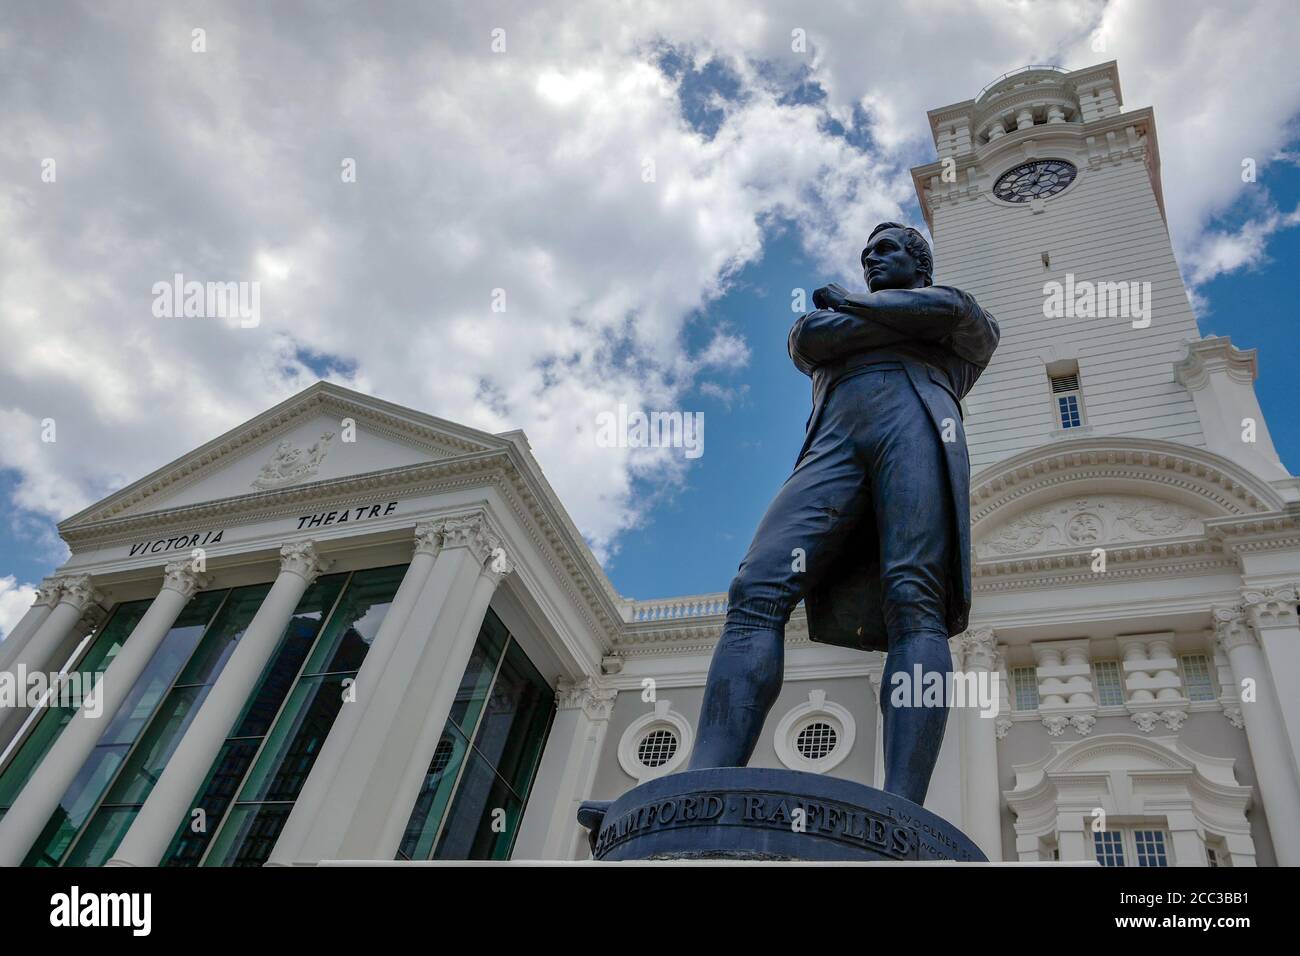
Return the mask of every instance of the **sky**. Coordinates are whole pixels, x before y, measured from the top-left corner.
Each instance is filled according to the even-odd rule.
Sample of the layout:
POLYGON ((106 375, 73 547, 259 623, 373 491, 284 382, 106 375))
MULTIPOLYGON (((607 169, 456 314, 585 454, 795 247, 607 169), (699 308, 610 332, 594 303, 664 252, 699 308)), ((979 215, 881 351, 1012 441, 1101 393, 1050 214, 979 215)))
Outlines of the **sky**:
POLYGON ((554 488, 622 594, 646 598, 724 591, 767 503, 794 463, 808 409, 809 385, 785 356, 791 290, 836 281, 861 286, 856 257, 872 224, 887 218, 922 223, 908 169, 935 158, 924 111, 971 97, 996 76, 1031 62, 1075 68, 1117 58, 1126 107, 1155 107, 1169 229, 1203 331, 1260 350, 1259 400, 1284 464, 1300 469, 1300 426, 1295 419, 1294 264, 1300 260, 1300 84, 1294 80, 1300 21, 1292 0, 1103 2, 636 2, 92 3, 0 1, 0 490, 0 634, 30 605, 34 586, 67 558, 54 524, 322 378, 492 433, 522 427, 554 488), (598 447, 592 423, 618 407, 704 412, 704 451, 598 447), (154 285, 178 272, 191 279, 259 283, 259 321, 156 316, 154 285), (1245 157, 1256 160, 1255 182, 1240 177, 1245 157))

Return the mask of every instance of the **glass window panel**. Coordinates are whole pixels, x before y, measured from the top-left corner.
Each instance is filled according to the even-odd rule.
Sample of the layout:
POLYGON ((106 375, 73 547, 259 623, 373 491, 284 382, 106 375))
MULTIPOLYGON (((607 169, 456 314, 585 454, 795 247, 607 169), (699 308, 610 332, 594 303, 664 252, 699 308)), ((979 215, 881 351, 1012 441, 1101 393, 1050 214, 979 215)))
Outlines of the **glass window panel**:
POLYGON ((89 815, 98 799, 124 761, 129 750, 129 744, 100 745, 95 748, 77 775, 30 850, 23 866, 57 866, 89 815))
POLYGON ((554 693, 517 643, 511 641, 474 739, 474 746, 521 798, 526 796, 554 708, 554 693))
POLYGON ((449 717, 467 734, 473 733, 501 657, 502 652, 509 638, 509 633, 497 615, 489 608, 462 680, 449 717))
POLYGON ((349 575, 344 573, 322 577, 305 593, 283 635, 279 645, 236 725, 230 737, 260 737, 265 735, 294 683, 319 633, 323 620, 334 606, 349 575))
POLYGON ((100 807, 64 861, 63 866, 101 866, 112 857, 139 811, 138 806, 124 807, 100 807))
POLYGON ((204 865, 251 865, 265 861, 344 702, 344 682, 353 679, 387 612, 405 571, 405 565, 354 573, 325 624, 302 672, 266 739, 240 792, 239 801, 221 827, 204 865))
POLYGON ((196 799, 194 808, 203 810, 203 817, 196 817, 192 812, 182 823, 160 865, 166 866, 198 866, 211 838, 222 819, 258 750, 261 738, 227 740, 196 799))
POLYGON ((259 867, 266 862, 292 809, 291 803, 237 804, 224 824, 204 865, 210 866, 238 866, 259 867))
POLYGON ((174 687, 133 750, 130 757, 105 799, 107 804, 143 804, 157 781, 210 690, 210 686, 174 687))
POLYGON ((72 844, 82 826, 87 822, 105 791, 119 774, 137 738, 148 724, 178 674, 203 637, 207 625, 224 601, 228 591, 214 591, 197 593, 184 608, 101 735, 98 743, 64 795, 39 839, 33 845, 28 858, 35 865, 57 865, 72 844))
POLYGON ((1102 866, 1125 866, 1122 836, 1121 831, 1103 831, 1094 833, 1094 847, 1098 863, 1102 866))
POLYGON ((1095 687, 1099 706, 1114 706, 1123 705, 1125 701, 1124 692, 1118 662, 1113 660, 1095 661, 1093 665, 1095 687))
POLYGON ((296 798, 335 719, 344 704, 344 682, 350 675, 334 675, 304 677, 296 686, 282 716, 271 733, 240 795, 240 801, 291 800, 296 798))
POLYGON ((1148 830, 1136 830, 1134 834, 1136 849, 1137 865, 1141 867, 1163 867, 1168 865, 1165 847, 1165 835, 1162 831, 1148 830))
POLYGON ((336 610, 332 615, 308 662, 305 674, 352 672, 358 670, 391 604, 392 598, 405 572, 406 565, 364 571, 354 574, 336 610))
POLYGON ((471 749, 433 858, 456 860, 502 860, 508 857, 524 804, 476 751, 471 749))
POLYGON ((273 654, 231 735, 223 746, 194 802, 193 809, 204 811, 200 819, 192 814, 182 822, 162 862, 166 866, 190 866, 197 865, 253 762, 261 743, 309 654, 326 615, 332 610, 350 574, 341 573, 321 577, 304 593, 273 654))
POLYGON ((453 723, 448 722, 435 752, 410 818, 398 854, 398 859, 417 860, 429 859, 444 814, 453 794, 469 745, 465 737, 453 723))
MULTIPOLYGON (((36 722, 30 733, 11 758, 0 777, 0 809, 7 810, 76 710, 70 707, 55 707, 48 709, 36 722)), ((126 639, 149 607, 151 600, 121 603, 114 608, 75 670, 86 679, 105 671, 126 639)))
POLYGON ((1032 667, 1017 667, 1012 670, 1012 680, 1014 691, 1014 709, 1018 711, 1029 711, 1036 710, 1039 704, 1036 668, 1032 667))
POLYGON ((1185 655, 1181 658, 1184 682, 1188 698, 1193 701, 1212 701, 1216 699, 1216 693, 1210 672, 1208 659, 1206 655, 1185 655))
POLYGON ((214 683, 260 607, 271 586, 267 584, 239 588, 232 591, 208 630, 197 650, 189 659, 176 681, 177 686, 214 683))
POLYGON ((197 593, 182 611, 176 622, 162 640, 148 663, 100 737, 100 744, 133 742, 197 646, 209 621, 227 595, 228 591, 210 591, 197 593))
POLYGON ((397 857, 403 859, 503 859, 508 856, 517 823, 525 803, 555 709, 553 691, 495 614, 489 610, 462 680, 458 703, 469 702, 460 711, 467 727, 473 727, 473 708, 480 708, 472 746, 468 748, 457 720, 449 717, 413 809, 397 857), (502 661, 485 688, 486 663, 497 657, 502 661))

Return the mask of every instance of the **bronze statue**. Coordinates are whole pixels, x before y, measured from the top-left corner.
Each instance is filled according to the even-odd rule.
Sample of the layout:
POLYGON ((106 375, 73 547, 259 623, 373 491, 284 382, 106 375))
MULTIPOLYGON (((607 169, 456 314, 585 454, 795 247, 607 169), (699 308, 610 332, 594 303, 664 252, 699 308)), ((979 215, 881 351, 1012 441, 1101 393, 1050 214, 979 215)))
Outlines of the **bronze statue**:
POLYGON ((788 349, 795 366, 813 380, 813 406, 795 468, 769 507, 731 585, 726 622, 711 663, 690 770, 746 765, 782 684, 784 627, 799 600, 805 601, 811 640, 887 653, 881 693, 886 791, 922 804, 944 734, 948 706, 891 706, 893 676, 951 672, 948 638, 966 629, 970 604, 969 462, 959 404, 987 365, 999 341, 998 325, 965 291, 932 284, 932 258, 928 244, 917 230, 889 221, 874 228, 861 257, 869 293, 853 295, 834 283, 814 292, 816 310, 799 317, 789 334, 788 349))

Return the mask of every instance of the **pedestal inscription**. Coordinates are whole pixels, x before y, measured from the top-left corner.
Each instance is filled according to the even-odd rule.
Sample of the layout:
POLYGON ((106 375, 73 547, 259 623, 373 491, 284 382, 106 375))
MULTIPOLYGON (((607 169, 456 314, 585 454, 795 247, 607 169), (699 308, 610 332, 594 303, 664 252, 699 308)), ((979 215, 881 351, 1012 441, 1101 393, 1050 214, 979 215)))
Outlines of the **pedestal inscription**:
POLYGON ((579 821, 589 829, 594 859, 607 861, 649 859, 864 860, 977 862, 987 859, 962 832, 935 815, 897 796, 849 781, 802 772, 753 768, 727 768, 684 772, 637 786, 612 804, 588 803, 579 811, 579 821))

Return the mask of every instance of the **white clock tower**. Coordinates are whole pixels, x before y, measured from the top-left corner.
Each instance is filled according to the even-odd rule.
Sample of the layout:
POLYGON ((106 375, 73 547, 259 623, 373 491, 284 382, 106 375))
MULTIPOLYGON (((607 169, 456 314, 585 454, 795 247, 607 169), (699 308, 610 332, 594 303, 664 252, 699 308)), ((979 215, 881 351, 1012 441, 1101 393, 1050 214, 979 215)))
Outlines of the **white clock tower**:
POLYGON ((964 404, 970 450, 974 594, 971 629, 952 642, 957 668, 1001 674, 1006 707, 994 722, 964 712, 951 720, 939 780, 961 779, 960 808, 945 807, 993 858, 1095 860, 1106 865, 1253 865, 1258 861, 1300 865, 1300 699, 1288 691, 1300 677, 1300 485, 1279 462, 1254 393, 1257 356, 1222 337, 1201 338, 1175 260, 1166 221, 1153 109, 1124 110, 1116 63, 1072 71, 1036 65, 1005 74, 969 100, 928 112, 939 159, 912 171, 920 205, 934 240, 936 282, 967 290, 1000 321, 1003 339, 993 361, 964 404))
POLYGON ((1152 108, 1123 110, 1119 75, 1114 61, 1070 72, 1040 65, 1009 73, 985 88, 976 98, 928 112, 939 160, 912 170, 921 206, 935 241, 937 281, 968 290, 1001 321, 1004 339, 990 368, 969 400, 968 435, 975 470, 1045 442, 1088 434, 1150 437, 1210 449, 1240 462, 1265 479, 1286 478, 1253 395, 1254 353, 1236 350, 1221 338, 1195 344, 1188 367, 1177 367, 1199 335, 1169 239, 1160 178, 1160 156, 1152 108), (1243 419, 1254 421, 1253 441, 1242 441, 1243 419))

